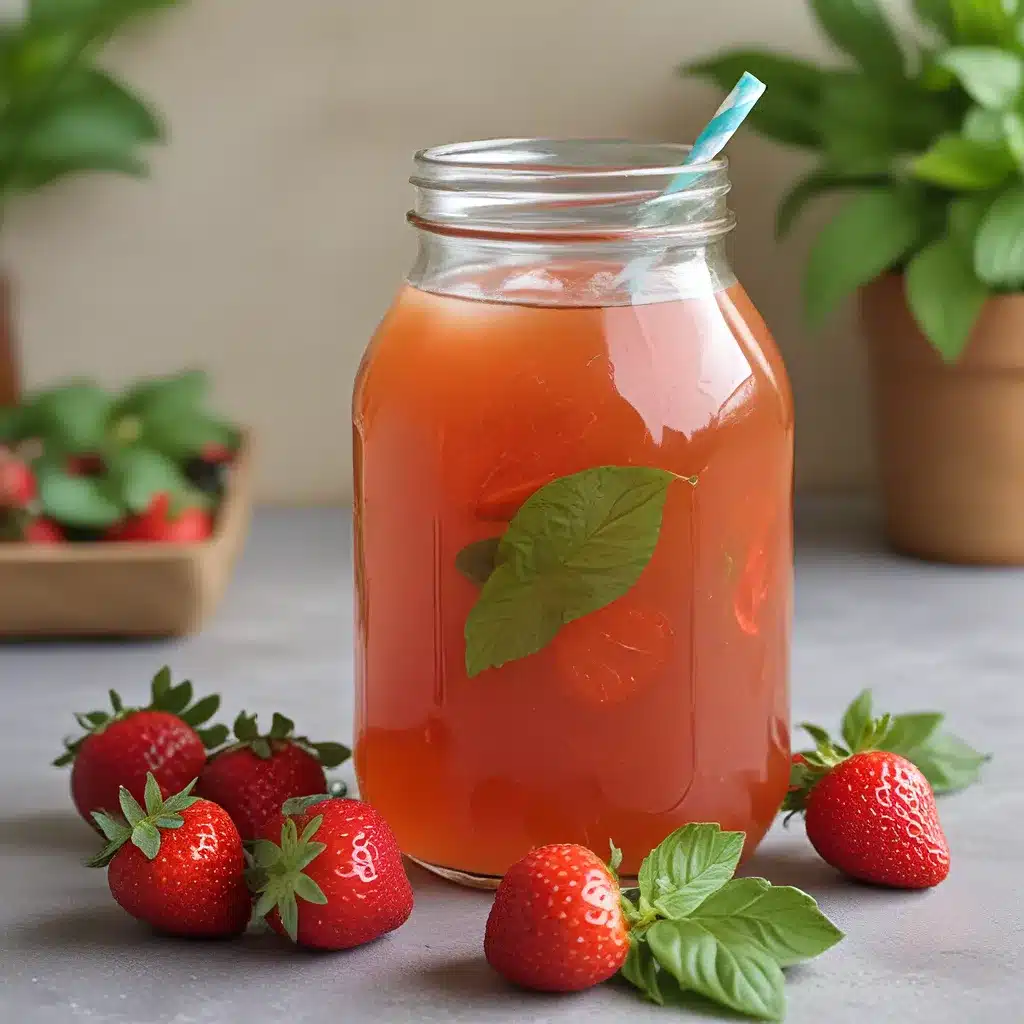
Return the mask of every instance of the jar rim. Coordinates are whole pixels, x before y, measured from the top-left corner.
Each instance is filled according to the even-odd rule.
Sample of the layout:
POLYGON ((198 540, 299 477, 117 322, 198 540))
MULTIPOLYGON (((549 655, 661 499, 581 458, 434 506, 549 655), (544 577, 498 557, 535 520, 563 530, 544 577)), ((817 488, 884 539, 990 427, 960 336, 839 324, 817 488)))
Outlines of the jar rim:
POLYGON ((415 170, 410 180, 417 190, 416 203, 408 218, 418 228, 439 233, 477 234, 487 237, 513 235, 555 239, 643 237, 672 237, 705 242, 729 232, 735 221, 725 202, 730 187, 726 157, 686 166, 694 178, 683 188, 670 189, 692 147, 679 143, 648 143, 622 139, 580 138, 503 138, 443 144, 420 150, 415 156, 415 170))

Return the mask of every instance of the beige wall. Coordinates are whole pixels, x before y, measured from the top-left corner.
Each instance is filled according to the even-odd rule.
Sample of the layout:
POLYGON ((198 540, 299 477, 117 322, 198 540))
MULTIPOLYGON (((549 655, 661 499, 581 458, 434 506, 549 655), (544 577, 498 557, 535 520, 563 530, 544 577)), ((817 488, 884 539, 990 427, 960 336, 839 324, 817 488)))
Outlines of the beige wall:
MULTIPOLYGON (((673 76, 677 61, 742 41, 822 54, 802 0, 517 0, 193 0, 191 5, 148 23, 111 49, 111 63, 161 104, 171 125, 172 144, 156 154, 150 183, 94 178, 68 184, 18 205, 8 216, 4 257, 19 279, 25 370, 30 385, 73 373, 93 373, 113 384, 133 375, 204 363, 227 410, 257 427, 262 439, 262 494, 277 501, 328 500, 347 493, 349 484, 348 392, 362 348, 411 258, 412 232, 404 225, 411 153, 427 143, 501 135, 596 135, 690 139, 718 102, 715 92, 673 76)), ((797 396, 799 483, 814 488, 858 486, 869 473, 860 356, 847 318, 818 338, 801 328, 797 278, 813 221, 779 249, 771 240, 772 209, 779 193, 805 159, 747 135, 731 145, 740 226, 734 240, 735 265, 784 349, 797 396)))

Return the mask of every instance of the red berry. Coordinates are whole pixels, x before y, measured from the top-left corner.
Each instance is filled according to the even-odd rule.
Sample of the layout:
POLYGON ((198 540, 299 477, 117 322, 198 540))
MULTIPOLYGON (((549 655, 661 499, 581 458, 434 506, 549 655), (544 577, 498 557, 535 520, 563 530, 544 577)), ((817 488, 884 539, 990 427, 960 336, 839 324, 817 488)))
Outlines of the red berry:
POLYGON ((213 442, 209 442, 202 447, 200 454, 200 458, 204 461, 210 463, 226 463, 231 462, 234 458, 234 451, 226 445, 213 442))
POLYGON ((211 802, 188 796, 191 786, 173 797, 162 799, 154 777, 150 775, 145 795, 145 807, 134 806, 135 827, 111 816, 97 815, 97 823, 111 842, 92 863, 97 867, 109 861, 108 884, 115 901, 134 917, 166 933, 190 937, 229 937, 244 932, 250 916, 251 902, 245 878, 245 860, 240 836, 226 811, 211 802))
POLYGON ((629 952, 628 928, 622 912, 617 882, 606 865, 590 850, 573 844, 557 844, 537 848, 507 870, 499 886, 486 925, 484 952, 491 966, 510 981, 527 988, 548 991, 578 991, 610 979, 622 966, 629 952))
POLYGON ((358 800, 328 799, 297 802, 306 806, 266 821, 254 851, 259 868, 250 886, 260 894, 255 910, 275 931, 306 947, 325 950, 340 950, 367 943, 403 925, 413 909, 413 895, 396 839, 382 816, 370 805, 358 800))
POLYGON ((934 886, 946 879, 950 865, 948 845, 939 821, 932 789, 923 774, 908 759, 884 751, 867 751, 843 760, 815 783, 807 798, 806 827, 808 838, 824 860, 847 875, 871 883, 898 888, 916 889, 934 886))
POLYGON ((40 544, 62 544, 66 539, 63 531, 59 525, 48 519, 37 519, 29 522, 24 526, 22 533, 23 541, 40 544))
POLYGON ((71 792, 76 809, 86 821, 92 823, 91 811, 116 812, 120 787, 124 787, 137 801, 143 798, 147 774, 152 773, 163 793, 174 793, 199 776, 206 763, 206 747, 220 745, 228 734, 224 726, 196 729, 216 713, 220 697, 210 696, 189 707, 192 697, 192 684, 185 682, 171 687, 169 670, 164 669, 154 677, 150 704, 143 708, 125 708, 116 692, 111 691, 112 712, 96 711, 75 717, 87 733, 78 739, 65 741, 67 751, 53 763, 59 766, 72 763, 71 792), (182 719, 185 714, 193 725, 182 719))
POLYGON ((212 518, 208 512, 198 508, 187 508, 176 514, 171 513, 169 496, 165 494, 155 496, 146 512, 129 518, 111 528, 107 533, 107 540, 168 543, 196 543, 207 539, 212 534, 213 526, 212 518))
POLYGON ((30 468, 22 461, 4 450, 0 450, 0 507, 15 508, 24 508, 36 497, 37 491, 35 478, 30 468))

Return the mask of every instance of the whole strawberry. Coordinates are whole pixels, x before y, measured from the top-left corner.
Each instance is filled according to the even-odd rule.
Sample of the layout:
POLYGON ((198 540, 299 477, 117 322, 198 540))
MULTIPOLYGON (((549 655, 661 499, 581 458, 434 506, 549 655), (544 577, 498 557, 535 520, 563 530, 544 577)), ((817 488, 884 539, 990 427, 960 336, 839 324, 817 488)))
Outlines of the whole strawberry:
POLYGON ((341 950, 367 943, 403 925, 413 909, 413 894, 395 837, 378 811, 362 801, 315 796, 288 801, 282 812, 264 824, 260 839, 253 844, 254 867, 250 872, 250 888, 259 896, 253 913, 265 917, 272 928, 302 946, 322 950, 341 950))
POLYGON ((168 934, 190 937, 230 937, 244 932, 250 917, 251 902, 245 878, 245 858, 239 833, 224 810, 214 804, 190 795, 195 780, 178 793, 164 800, 154 775, 146 777, 143 808, 123 786, 118 797, 125 819, 97 812, 92 817, 109 842, 89 866, 108 866, 108 884, 115 901, 132 916, 168 934))
POLYGON ((327 787, 324 769, 338 766, 351 755, 349 749, 338 743, 314 743, 304 737, 294 735, 294 722, 280 714, 274 713, 270 733, 260 735, 255 716, 247 715, 243 710, 234 723, 236 742, 213 755, 201 774, 197 792, 223 807, 231 815, 244 841, 256 838, 265 822, 280 811, 286 800, 312 793, 323 793, 327 787))
POLYGON ((920 889, 934 886, 946 879, 951 864, 948 845, 938 817, 933 791, 927 779, 913 763, 898 754, 873 748, 883 743, 891 722, 888 717, 866 723, 850 754, 823 736, 816 749, 794 763, 790 788, 785 807, 804 811, 808 838, 822 859, 852 878, 879 885, 905 889, 920 889))
POLYGON ((23 508, 31 503, 36 496, 37 490, 35 478, 29 466, 6 448, 0 448, 0 507, 11 508, 23 508))
POLYGON ((609 979, 623 966, 629 950, 628 927, 621 909, 619 887, 610 869, 590 850, 574 844, 557 844, 536 848, 509 869, 501 881, 487 921, 484 946, 487 962, 508 980, 530 989, 565 992, 582 990, 609 979))
POLYGON ((71 783, 72 798, 80 815, 92 825, 92 811, 112 812, 118 807, 120 787, 124 786, 136 801, 142 800, 148 773, 152 773, 164 794, 176 792, 201 773, 206 763, 206 750, 223 744, 229 730, 221 725, 199 728, 216 713, 221 699, 214 694, 192 704, 193 686, 188 680, 172 687, 170 670, 165 667, 152 679, 150 704, 142 708, 124 707, 119 694, 110 690, 111 711, 95 711, 75 716, 86 735, 65 741, 66 752, 53 762, 57 767, 72 764, 71 783))

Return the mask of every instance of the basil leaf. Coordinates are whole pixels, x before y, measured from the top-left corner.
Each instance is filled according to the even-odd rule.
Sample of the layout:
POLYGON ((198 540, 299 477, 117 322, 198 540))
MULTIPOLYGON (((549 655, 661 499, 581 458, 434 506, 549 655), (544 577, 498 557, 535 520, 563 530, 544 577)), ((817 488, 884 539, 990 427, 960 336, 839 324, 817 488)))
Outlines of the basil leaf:
POLYGON ((876 0, 811 0, 811 6, 821 26, 835 45, 851 56, 867 71, 880 77, 899 78, 903 75, 905 59, 902 48, 876 0))
POLYGON ((987 109, 978 105, 969 109, 965 115, 961 127, 961 134, 970 141, 991 145, 999 145, 1004 139, 1003 115, 1001 111, 987 109))
POLYGON ((155 496, 165 493, 172 497, 184 496, 190 492, 191 486, 175 462, 159 452, 139 446, 133 446, 114 451, 108 459, 109 472, 125 507, 132 513, 139 514, 147 509, 155 496))
POLYGON ((953 734, 942 732, 930 737, 926 743, 903 754, 909 760, 916 765, 929 781, 936 796, 960 790, 974 783, 979 776, 981 767, 990 759, 953 734))
POLYGON ((513 518, 498 547, 498 566, 487 580, 465 623, 466 669, 469 676, 539 651, 554 638, 561 626, 609 604, 632 588, 652 556, 659 536, 667 490, 675 475, 655 468, 601 466, 554 480, 530 496, 513 518))
POLYGON ((1024 118, 1015 110, 1002 112, 1002 128, 1007 146, 1019 169, 1024 170, 1024 118))
POLYGON ((977 142, 954 133, 946 133, 938 137, 927 151, 910 161, 908 169, 918 179, 951 189, 978 190, 996 187, 1007 179, 1014 171, 1014 159, 1005 144, 996 145, 977 142))
POLYGON ((1013 17, 1005 10, 1004 0, 948 0, 953 19, 953 37, 962 42, 982 44, 993 43, 998 44, 1012 41, 1015 26, 1013 17))
POLYGON ((922 223, 920 210, 903 195, 889 189, 871 189, 850 199, 819 234, 811 250, 804 278, 804 299, 808 317, 813 325, 820 325, 839 301, 899 262, 918 241, 922 223))
POLYGON ((974 255, 974 267, 979 279, 996 288, 1015 289, 1024 285, 1024 247, 1019 243, 1024 234, 1024 187, 1014 186, 994 200, 981 222, 975 242, 974 255))
POLYGON ((995 47, 969 46, 951 47, 937 58, 938 63, 954 73, 968 94, 983 107, 996 110, 1003 110, 1011 106, 1019 96, 1024 79, 1024 61, 1015 54, 995 47))
POLYGON ((690 824, 673 832, 644 859, 638 874, 638 884, 642 896, 666 917, 677 918, 688 915, 733 876, 743 850, 744 833, 722 831, 718 824, 690 824))
POLYGON ((94 452, 102 447, 106 439, 107 425, 112 403, 110 397, 96 385, 83 381, 76 381, 42 393, 33 399, 31 416, 33 433, 47 441, 59 452, 72 454, 94 452))
POLYGON ((800 178, 785 194, 779 204, 776 216, 775 233, 777 239, 781 239, 787 235, 800 212, 808 201, 821 195, 839 190, 856 188, 884 182, 884 175, 858 175, 835 170, 824 165, 800 178))
POLYGON ((944 719, 944 714, 928 712, 898 715, 893 718, 891 725, 882 742, 885 750, 905 756, 911 751, 925 744, 938 730, 944 719))
POLYGON ((916 13, 922 20, 928 22, 943 36, 948 40, 953 38, 955 31, 954 18, 950 0, 913 0, 913 6, 916 13))
POLYGON ((946 238, 934 242, 917 253, 908 265, 906 275, 906 296, 911 312, 922 331, 946 363, 955 363, 962 353, 989 293, 987 286, 977 278, 969 255, 956 241, 946 238))
POLYGON ((689 989, 736 1011, 769 1020, 781 1020, 785 1012, 784 982, 781 968, 769 954, 753 945, 724 943, 697 921, 684 919, 673 921, 658 921, 649 928, 645 937, 661 968, 673 976, 683 989, 689 989))
POLYGON ((841 734, 848 749, 854 751, 872 718, 872 695, 870 690, 865 689, 851 703, 844 713, 841 724, 841 734))
POLYGON ((950 201, 947 213, 947 228, 949 236, 970 255, 973 254, 975 239, 981 223, 993 200, 993 195, 982 193, 964 196, 950 201))
POLYGON ((460 573, 473 583, 482 586, 487 580, 495 568, 498 549, 500 538, 494 537, 470 543, 456 554, 455 564, 460 573))
POLYGON ((658 976, 658 965, 653 953, 644 938, 631 933, 629 940, 630 944, 626 960, 620 970, 621 976, 635 986, 650 1000, 660 1005, 664 1003, 658 976))
POLYGON ((113 525, 123 517, 123 509, 119 502, 113 498, 99 480, 92 478, 73 476, 60 466, 44 463, 37 465, 37 479, 40 503, 43 511, 47 516, 63 524, 85 527, 103 528, 113 525))
POLYGON ((845 936, 821 911, 813 898, 800 890, 789 886, 773 886, 763 878, 738 878, 730 881, 701 904, 690 919, 700 923, 726 945, 750 944, 766 952, 783 968, 817 956, 832 947, 845 936))
POLYGON ((180 415, 194 413, 201 408, 208 390, 208 379, 204 371, 190 370, 170 377, 152 378, 141 381, 132 386, 117 404, 116 414, 120 416, 127 415, 180 415))
POLYGON ((745 51, 731 51, 700 62, 682 66, 679 72, 699 76, 711 81, 727 92, 733 88, 738 78, 745 72, 749 72, 766 84, 767 90, 748 115, 746 123, 762 135, 781 142, 804 147, 817 147, 820 143, 817 112, 823 74, 819 69, 806 62, 768 53, 745 51))

